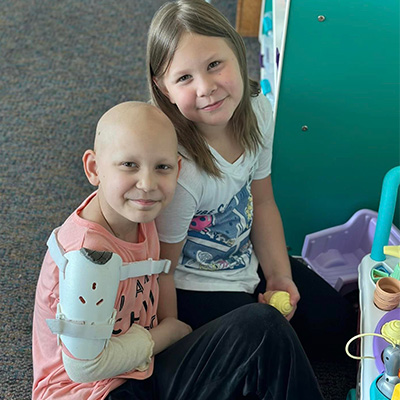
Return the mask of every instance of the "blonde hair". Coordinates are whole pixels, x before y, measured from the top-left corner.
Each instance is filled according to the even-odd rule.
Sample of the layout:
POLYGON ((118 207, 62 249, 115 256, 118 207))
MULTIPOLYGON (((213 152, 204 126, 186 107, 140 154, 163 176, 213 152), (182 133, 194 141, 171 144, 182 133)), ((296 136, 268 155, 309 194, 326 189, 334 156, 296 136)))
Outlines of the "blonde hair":
POLYGON ((161 79, 166 72, 173 58, 181 37, 185 33, 193 33, 201 35, 224 38, 235 54, 238 62, 243 82, 243 96, 229 123, 235 139, 246 151, 255 152, 262 143, 261 134, 258 127, 257 120, 252 108, 250 98, 258 95, 260 91, 258 83, 248 78, 246 52, 243 39, 235 30, 229 22, 215 7, 203 0, 180 0, 175 2, 169 2, 163 5, 154 16, 149 29, 147 48, 147 76, 152 102, 168 115, 175 127, 179 142, 184 148, 200 169, 215 177, 221 177, 221 173, 212 154, 204 138, 197 129, 194 123, 183 116, 175 104, 172 104, 155 83, 155 79, 161 79))

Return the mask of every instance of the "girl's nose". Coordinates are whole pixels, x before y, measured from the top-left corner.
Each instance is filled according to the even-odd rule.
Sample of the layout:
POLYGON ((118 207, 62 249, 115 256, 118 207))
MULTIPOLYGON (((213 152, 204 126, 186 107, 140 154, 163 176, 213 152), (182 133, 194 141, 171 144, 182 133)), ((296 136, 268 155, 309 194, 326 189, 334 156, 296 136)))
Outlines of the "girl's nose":
POLYGON ((216 89, 217 88, 215 83, 212 77, 206 76, 208 77, 203 77, 199 79, 199 81, 197 89, 197 93, 198 97, 207 97, 211 95, 216 89))
POLYGON ((138 175, 138 180, 136 185, 138 189, 145 191, 143 192, 148 192, 156 189, 157 185, 157 180, 153 173, 145 171, 142 171, 140 175, 139 177, 138 175))

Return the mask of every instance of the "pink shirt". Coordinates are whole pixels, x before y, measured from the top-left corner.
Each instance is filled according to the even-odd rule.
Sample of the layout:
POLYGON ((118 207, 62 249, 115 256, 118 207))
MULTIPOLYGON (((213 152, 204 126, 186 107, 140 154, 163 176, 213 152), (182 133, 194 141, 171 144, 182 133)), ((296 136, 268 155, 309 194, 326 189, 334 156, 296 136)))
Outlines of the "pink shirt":
MULTIPOLYGON (((46 323, 46 319, 54 319, 56 314, 56 308, 59 301, 59 270, 47 251, 44 259, 37 286, 33 322, 32 353, 34 377, 32 399, 75 399, 83 399, 94 400, 104 399, 110 391, 124 383, 126 378, 135 379, 144 379, 150 376, 153 370, 153 360, 148 370, 141 372, 133 370, 117 377, 89 383, 77 383, 70 380, 64 368, 62 357, 62 347, 57 344, 57 335, 52 334, 46 323)), ((94 197, 97 193, 93 193, 82 204, 63 224, 57 235, 59 242, 66 252, 76 250, 84 247, 94 250, 115 252, 121 256, 123 262, 141 261, 150 258, 159 260, 159 242, 154 222, 139 225, 139 243, 129 243, 118 239, 101 226, 96 223, 85 220, 79 217, 79 213, 94 197)), ((127 279, 120 282, 115 303, 115 308, 117 312, 113 335, 117 336, 125 333, 134 322, 149 329, 157 325, 156 313, 159 294, 157 275, 127 279)))

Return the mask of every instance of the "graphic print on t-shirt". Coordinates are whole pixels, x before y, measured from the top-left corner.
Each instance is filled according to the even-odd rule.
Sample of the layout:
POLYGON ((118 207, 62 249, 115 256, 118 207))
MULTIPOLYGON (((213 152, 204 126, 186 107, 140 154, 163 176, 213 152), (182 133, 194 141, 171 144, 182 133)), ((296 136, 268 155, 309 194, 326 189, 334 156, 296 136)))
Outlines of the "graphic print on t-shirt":
POLYGON ((186 242, 183 249, 180 263, 186 267, 212 271, 243 268, 247 265, 250 259, 252 251, 252 246, 249 238, 253 215, 253 207, 252 196, 250 190, 250 185, 246 184, 231 200, 227 205, 221 204, 215 213, 211 214, 205 210, 198 211, 195 217, 192 219, 186 242))

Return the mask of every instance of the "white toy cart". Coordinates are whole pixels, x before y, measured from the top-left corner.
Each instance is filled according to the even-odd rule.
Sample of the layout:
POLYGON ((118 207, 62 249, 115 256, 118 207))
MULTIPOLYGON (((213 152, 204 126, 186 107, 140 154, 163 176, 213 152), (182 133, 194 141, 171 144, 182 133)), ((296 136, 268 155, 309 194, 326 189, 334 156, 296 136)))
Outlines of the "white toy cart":
MULTIPOLYGON (((400 165, 390 170, 385 176, 383 183, 377 222, 371 253, 365 256, 360 263, 358 281, 360 293, 360 334, 373 333, 380 333, 381 327, 387 322, 394 320, 400 320, 400 308, 398 307, 390 311, 384 311, 376 307, 373 301, 377 276, 373 274, 377 271, 383 274, 393 274, 400 261, 400 246, 387 246, 393 219, 395 213, 397 194, 400 183, 400 165)), ((400 347, 391 345, 385 340, 376 336, 365 336, 361 338, 360 356, 364 357, 373 356, 374 358, 363 358, 360 362, 360 366, 356 391, 358 400, 398 399, 397 394, 398 386, 390 395, 382 393, 377 387, 377 381, 382 377, 394 387, 400 380, 399 376, 400 358, 400 347), (391 383, 384 373, 388 373, 388 357, 383 357, 383 352, 388 346, 393 348, 398 354, 394 364, 390 363, 392 371, 389 375, 394 377, 391 383), (396 373, 392 373, 394 368, 396 373)))

